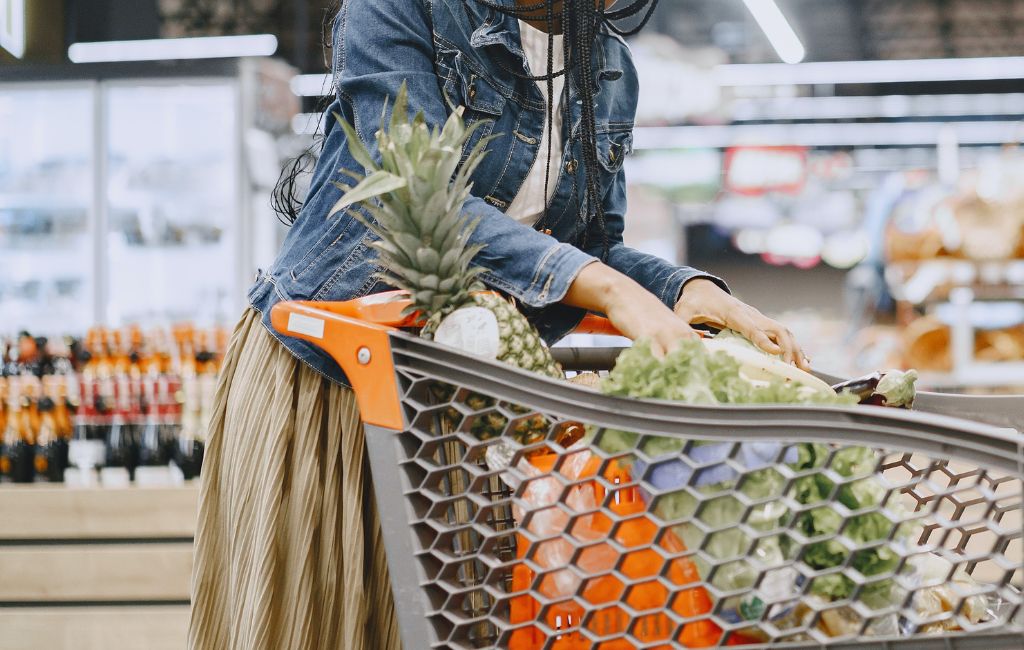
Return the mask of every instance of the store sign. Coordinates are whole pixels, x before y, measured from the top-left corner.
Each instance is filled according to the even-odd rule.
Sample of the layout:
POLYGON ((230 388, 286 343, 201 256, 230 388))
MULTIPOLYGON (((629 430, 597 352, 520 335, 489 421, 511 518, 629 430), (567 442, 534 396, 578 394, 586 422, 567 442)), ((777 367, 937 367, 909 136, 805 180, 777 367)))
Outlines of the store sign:
POLYGON ((724 166, 725 187, 730 191, 741 195, 756 196, 771 192, 800 193, 805 183, 807 175, 807 149, 802 147, 751 146, 727 149, 724 166))
POLYGON ((6 50, 19 59, 24 55, 26 42, 26 25, 25 16, 26 0, 0 0, 0 47, 6 50))

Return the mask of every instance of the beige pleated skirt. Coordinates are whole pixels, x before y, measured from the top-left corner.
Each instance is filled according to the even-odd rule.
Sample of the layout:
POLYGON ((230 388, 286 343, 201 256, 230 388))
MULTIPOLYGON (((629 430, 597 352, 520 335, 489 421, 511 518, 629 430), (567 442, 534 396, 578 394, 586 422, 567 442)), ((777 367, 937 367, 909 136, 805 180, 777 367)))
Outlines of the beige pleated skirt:
POLYGON ((203 471, 193 579, 189 647, 194 650, 392 650, 400 647, 379 521, 373 495, 354 393, 325 379, 290 354, 261 324, 258 312, 250 309, 244 314, 233 335, 224 362, 210 428, 203 471))

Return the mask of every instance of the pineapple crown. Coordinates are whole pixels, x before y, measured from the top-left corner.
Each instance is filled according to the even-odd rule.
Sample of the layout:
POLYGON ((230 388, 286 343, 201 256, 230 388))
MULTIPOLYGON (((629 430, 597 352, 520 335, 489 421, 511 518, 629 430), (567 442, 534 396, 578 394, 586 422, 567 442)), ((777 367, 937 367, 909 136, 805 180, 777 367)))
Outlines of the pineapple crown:
POLYGON ((486 146, 492 138, 480 138, 460 167, 464 146, 482 122, 477 122, 468 127, 463 122, 461 108, 454 110, 442 128, 428 126, 423 113, 419 111, 410 122, 407 89, 404 81, 395 99, 390 121, 387 117, 388 99, 384 104, 380 128, 375 135, 382 161, 379 165, 361 141, 354 128, 338 114, 334 114, 346 135, 351 156, 366 169, 365 175, 349 170, 340 170, 358 182, 354 187, 341 183, 334 183, 346 193, 332 208, 330 216, 346 209, 380 238, 370 245, 377 251, 384 271, 376 275, 386 283, 408 292, 413 302, 406 312, 417 312, 424 318, 447 314, 472 301, 470 293, 484 289, 479 277, 485 270, 472 264, 472 260, 485 246, 468 242, 479 221, 462 215, 463 207, 471 191, 470 177, 486 154, 486 146), (357 211, 352 207, 358 207, 372 216, 372 220, 357 211))

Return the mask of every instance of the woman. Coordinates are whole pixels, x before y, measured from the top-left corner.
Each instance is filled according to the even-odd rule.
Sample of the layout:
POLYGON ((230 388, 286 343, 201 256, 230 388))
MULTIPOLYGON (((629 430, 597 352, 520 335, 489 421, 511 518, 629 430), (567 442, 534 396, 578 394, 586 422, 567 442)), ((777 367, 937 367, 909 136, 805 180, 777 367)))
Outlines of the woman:
MULTIPOLYGON (((474 177, 474 192, 465 209, 482 219, 473 237, 487 245, 475 262, 486 268, 485 283, 515 298, 549 342, 571 331, 586 310, 604 313, 629 338, 647 338, 661 352, 694 333, 690 324, 724 325, 742 332, 767 351, 805 367, 803 356, 787 329, 729 295, 722 281, 690 268, 675 266, 623 246, 626 188, 621 159, 630 152, 638 79, 618 25, 621 18, 645 23, 658 0, 633 0, 602 11, 590 0, 349 0, 341 6, 333 30, 334 101, 329 110, 353 124, 365 144, 372 145, 383 102, 407 82, 411 108, 424 111, 429 123, 443 124, 453 105, 464 105, 466 121, 487 120, 474 138, 500 133, 474 177)), ((349 155, 343 131, 329 118, 310 190, 298 213, 288 195, 280 199, 293 226, 272 269, 260 273, 227 353, 210 431, 197 537, 190 643, 195 649, 389 649, 399 646, 390 589, 354 398, 336 364, 313 346, 275 334, 268 325, 271 306, 282 300, 346 300, 381 291, 369 231, 345 213, 327 217, 340 196, 338 171, 362 169, 349 155)))

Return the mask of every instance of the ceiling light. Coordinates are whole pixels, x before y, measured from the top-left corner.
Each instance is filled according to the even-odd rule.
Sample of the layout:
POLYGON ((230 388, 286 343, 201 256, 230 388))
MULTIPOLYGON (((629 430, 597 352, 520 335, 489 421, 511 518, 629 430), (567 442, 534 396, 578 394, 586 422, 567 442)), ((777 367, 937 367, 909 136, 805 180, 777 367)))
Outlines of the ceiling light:
POLYGON ((774 0, 744 0, 745 4, 765 34, 771 44, 782 61, 787 64, 796 64, 801 62, 806 54, 805 48, 774 0))
POLYGON ((811 62, 794 65, 780 64, 730 64, 717 66, 712 73, 721 86, 777 86, 932 82, 1024 79, 1024 56, 977 58, 861 61, 811 62))
POLYGON ((8 51, 16 58, 20 58, 24 55, 26 36, 25 7, 26 0, 0 0, 0 47, 8 51))
POLYGON ((298 113, 292 117, 291 122, 292 131, 297 135, 314 135, 320 131, 322 125, 323 113, 298 113))
POLYGON ((297 96, 302 97, 321 97, 332 93, 332 85, 330 75, 324 74, 303 74, 294 76, 290 82, 291 91, 297 96))
POLYGON ((271 56, 277 51, 277 38, 269 34, 253 35, 185 38, 74 43, 68 49, 68 57, 74 63, 83 63, 195 59, 271 56))

